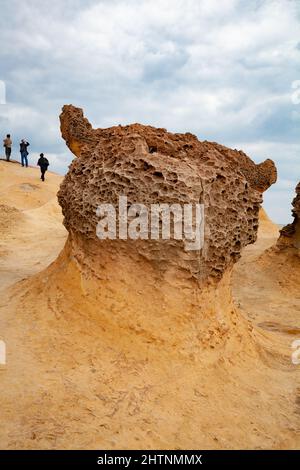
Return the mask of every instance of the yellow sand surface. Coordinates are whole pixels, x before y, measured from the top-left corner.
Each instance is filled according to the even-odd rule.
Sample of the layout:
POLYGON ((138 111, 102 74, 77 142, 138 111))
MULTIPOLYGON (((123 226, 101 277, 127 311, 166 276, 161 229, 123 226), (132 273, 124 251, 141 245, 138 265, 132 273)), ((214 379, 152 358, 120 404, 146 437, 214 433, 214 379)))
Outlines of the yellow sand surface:
POLYGON ((56 194, 62 177, 48 172, 44 183, 40 181, 38 170, 0 161, 0 339, 6 342, 7 364, 0 367, 1 407, 0 448, 5 449, 115 449, 151 448, 156 449, 227 449, 238 448, 275 449, 300 448, 300 367, 291 363, 291 342, 300 337, 299 253, 287 251, 282 254, 273 249, 279 230, 262 211, 258 242, 246 248, 233 271, 226 274, 217 289, 208 288, 192 311, 179 311, 175 304, 180 301, 180 283, 173 279, 175 313, 165 312, 161 307, 156 285, 146 263, 140 263, 133 270, 125 258, 107 261, 104 267, 99 265, 99 275, 94 277, 77 262, 62 224, 62 215, 56 200, 56 194), (153 318, 143 319, 141 313, 145 305, 153 318), (213 297, 217 310, 212 312, 209 305, 213 297))

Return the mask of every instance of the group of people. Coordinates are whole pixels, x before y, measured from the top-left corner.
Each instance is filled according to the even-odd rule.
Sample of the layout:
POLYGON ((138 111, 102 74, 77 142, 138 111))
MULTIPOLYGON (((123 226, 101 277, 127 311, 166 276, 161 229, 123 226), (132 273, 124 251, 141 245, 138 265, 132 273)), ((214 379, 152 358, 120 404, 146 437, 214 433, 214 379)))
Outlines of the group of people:
MULTIPOLYGON (((20 145, 21 163, 22 167, 28 167, 28 157, 29 153, 28 150, 29 142, 22 138, 20 145)), ((37 163, 40 168, 41 172, 41 180, 45 182, 45 174, 49 166, 49 162, 42 152, 37 163)), ((11 154, 12 148, 12 140, 10 134, 7 134, 5 139, 3 141, 3 145, 5 149, 5 153, 6 161, 10 161, 11 154)))

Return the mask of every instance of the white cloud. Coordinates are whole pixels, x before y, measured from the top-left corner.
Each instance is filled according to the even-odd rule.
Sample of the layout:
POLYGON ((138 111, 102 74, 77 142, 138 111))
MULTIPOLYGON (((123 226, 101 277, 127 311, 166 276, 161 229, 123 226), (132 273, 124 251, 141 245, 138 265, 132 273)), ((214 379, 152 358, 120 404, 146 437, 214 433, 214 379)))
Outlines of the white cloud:
MULTIPOLYGON (((48 153, 45 155, 47 158, 50 164, 49 168, 49 171, 55 172, 59 174, 63 174, 71 162, 73 158, 73 156, 70 151, 66 151, 65 153, 58 154, 52 153, 48 153)), ((34 152, 29 152, 29 157, 28 155, 29 163, 29 164, 34 166, 37 163, 40 153, 34 152)))
POLYGON ((236 145, 237 149, 242 149, 256 162, 260 162, 268 158, 272 158, 275 162, 278 172, 278 180, 264 195, 264 206, 272 220, 279 224, 285 224, 292 221, 291 212, 291 202, 295 195, 295 188, 300 179, 300 143, 285 143, 277 142, 259 141, 254 143, 245 142, 241 142, 236 145))
MULTIPOLYGON (((13 0, 3 2, 0 21, 1 63, 0 78, 6 82, 9 106, 5 112, 0 108, 1 133, 11 132, 17 140, 25 134, 37 151, 63 156, 67 149, 60 138, 58 115, 63 104, 71 102, 82 107, 94 125, 106 127, 117 123, 144 122, 177 131, 191 131, 203 139, 213 140, 254 153, 261 159, 273 157, 279 168, 279 180, 292 181, 299 179, 299 109, 291 100, 291 83, 300 78, 299 64, 300 48, 299 8, 296 0, 258 0, 251 2, 240 0, 71 0, 53 0, 51 4, 37 0, 13 0)), ((266 194, 270 213, 289 213, 290 200, 277 198, 273 188, 266 194)), ((53 163, 62 171, 61 158, 56 158, 53 163)), ((291 196, 289 188, 285 188, 286 198, 291 196)))

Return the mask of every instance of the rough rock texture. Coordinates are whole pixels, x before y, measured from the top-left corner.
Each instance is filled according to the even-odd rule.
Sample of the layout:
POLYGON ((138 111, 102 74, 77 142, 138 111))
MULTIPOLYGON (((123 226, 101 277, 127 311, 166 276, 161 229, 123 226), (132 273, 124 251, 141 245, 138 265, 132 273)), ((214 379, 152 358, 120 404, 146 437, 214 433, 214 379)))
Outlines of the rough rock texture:
POLYGON ((0 219, 0 338, 7 344, 8 360, 6 366, 1 366, 1 412, 0 449, 172 449, 300 449, 299 411, 300 369, 291 362, 291 342, 299 337, 299 294, 300 262, 287 255, 291 250, 282 250, 278 256, 260 261, 261 254, 277 238, 265 213, 261 215, 260 232, 257 243, 244 250, 240 262, 236 263, 232 280, 234 289, 232 300, 230 285, 231 271, 226 272, 219 283, 200 288, 190 281, 184 283, 178 274, 169 272, 167 281, 158 278, 158 265, 141 257, 139 253, 117 250, 120 245, 112 244, 110 253, 106 244, 73 232, 62 251, 66 235, 55 195, 62 178, 48 172, 46 185, 39 181, 39 169, 29 168, 25 172, 20 165, 0 161, 0 194, 3 226, 0 219), (29 184, 40 188, 30 192, 29 184))
POLYGON ((294 219, 292 223, 287 225, 281 229, 279 239, 277 243, 279 247, 289 246, 293 246, 299 249, 300 247, 300 181, 295 188, 296 195, 292 202, 293 207, 292 212, 294 219))
POLYGON ((172 134, 163 129, 137 124, 94 130, 81 110, 70 105, 64 107, 60 117, 62 135, 70 149, 78 158, 73 161, 57 195, 64 214, 64 223, 73 239, 82 240, 95 240, 103 245, 117 247, 139 254, 151 262, 164 277, 168 270, 179 270, 185 277, 203 281, 221 278, 225 270, 237 260, 243 247, 256 241, 259 209, 262 198, 261 193, 276 181, 276 168, 271 159, 257 165, 242 151, 232 150, 221 145, 205 141, 201 142, 192 134, 172 134), (157 203, 203 203, 205 208, 205 247, 198 251, 184 251, 184 241, 172 240, 142 240, 126 242, 119 241, 99 241, 96 236, 97 215, 95 210, 100 203, 112 203, 117 206, 119 195, 126 195, 129 203, 142 203, 148 206, 157 203))

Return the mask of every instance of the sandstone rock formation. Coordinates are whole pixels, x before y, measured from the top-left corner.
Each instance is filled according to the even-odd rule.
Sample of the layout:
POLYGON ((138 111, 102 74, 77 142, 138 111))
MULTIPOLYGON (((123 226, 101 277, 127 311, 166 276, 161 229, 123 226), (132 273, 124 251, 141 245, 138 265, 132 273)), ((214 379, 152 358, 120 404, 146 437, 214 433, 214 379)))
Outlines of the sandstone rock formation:
MULTIPOLYGON (((56 195, 62 177, 49 173, 46 186, 40 182, 38 169, 30 168, 26 172, 17 164, 0 162, 1 209, 0 236, 0 338, 7 344, 8 360, 4 370, 1 365, 1 413, 0 444, 3 449, 262 449, 299 449, 299 367, 291 363, 291 342, 299 337, 299 257, 288 256, 294 249, 287 249, 261 259, 264 249, 273 245, 278 234, 265 213, 261 210, 258 242, 244 250, 233 271, 227 270, 219 282, 199 287, 198 277, 188 278, 189 257, 179 243, 171 249, 169 241, 157 241, 157 261, 165 257, 165 262, 156 262, 155 252, 146 253, 148 242, 101 241, 95 237, 85 213, 96 200, 98 190, 101 199, 116 191, 116 183, 111 183, 103 197, 107 168, 101 158, 100 145, 89 155, 90 144, 77 140, 78 155, 86 151, 85 162, 80 155, 72 164, 69 174, 61 187, 60 196, 69 232, 67 244, 63 247, 66 237, 56 195), (85 172, 76 179, 75 170, 85 172), (76 209, 74 215, 68 206, 76 209)), ((201 143, 195 139, 196 147, 212 149, 207 157, 171 157, 178 176, 173 197, 188 197, 190 173, 198 183, 196 170, 203 171, 198 178, 205 189, 212 188, 207 197, 214 209, 220 200, 220 213, 227 202, 232 209, 236 188, 225 184, 228 195, 219 196, 220 186, 206 180, 206 163, 238 158, 238 154, 215 144, 201 143)), ((118 154, 122 167, 112 168, 123 177, 123 168, 128 169, 130 156, 135 162, 139 158, 123 148, 129 139, 124 128, 113 128, 119 135, 121 150, 118 154)), ((221 217, 220 240, 208 239, 212 253, 217 252, 217 242, 226 254, 229 247, 222 240, 231 234, 232 222, 228 215, 228 221, 221 217)), ((144 186, 152 198, 152 188, 145 177, 151 169, 138 171, 131 187, 140 191, 144 186)), ((154 164, 167 173, 171 156, 145 152, 143 159, 156 158, 154 164)), ((231 173, 245 185, 249 184, 234 162, 231 173)), ((211 232, 216 235, 218 218, 208 211, 211 232)), ((102 147, 108 160, 115 136, 102 147)), ((208 280, 212 258, 205 258, 203 263, 208 280)), ((236 209, 244 211, 243 203, 236 200, 236 209)), ((218 169, 213 166, 212 180, 216 179, 218 169)), ((147 129, 140 126, 140 140, 147 129)), ((230 168, 224 163, 226 178, 230 168)), ((258 199, 257 189, 250 193, 258 199)))
POLYGON ((232 150, 221 145, 205 141, 201 142, 192 134, 172 134, 163 129, 137 124, 94 130, 81 110, 70 105, 64 107, 60 117, 62 135, 70 149, 76 156, 61 186, 58 196, 64 215, 64 223, 69 232, 71 242, 82 246, 83 251, 94 242, 113 253, 116 248, 145 258, 151 263, 160 279, 166 278, 168 271, 178 271, 186 279, 192 279, 206 283, 212 279, 219 280, 227 269, 239 258, 242 248, 256 240, 259 210, 263 191, 276 181, 276 168, 271 159, 257 165, 242 151, 232 150), (126 242, 126 248, 123 241, 99 241, 96 236, 97 215, 95 210, 100 203, 112 203, 117 206, 119 194, 127 196, 129 204, 140 203, 147 205, 161 203, 203 203, 205 208, 205 243, 201 250, 185 252, 183 240, 141 240, 126 242))
POLYGON ((277 244, 279 247, 283 247, 287 246, 294 247, 300 250, 300 181, 295 188, 296 195, 292 202, 293 209, 292 210, 292 214, 294 218, 293 223, 289 224, 282 228, 280 232, 280 236, 277 244))

